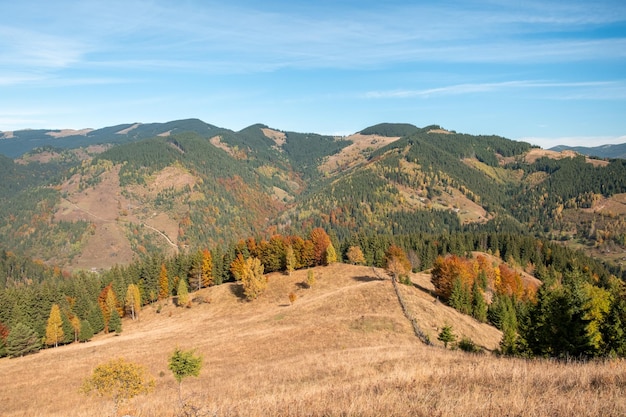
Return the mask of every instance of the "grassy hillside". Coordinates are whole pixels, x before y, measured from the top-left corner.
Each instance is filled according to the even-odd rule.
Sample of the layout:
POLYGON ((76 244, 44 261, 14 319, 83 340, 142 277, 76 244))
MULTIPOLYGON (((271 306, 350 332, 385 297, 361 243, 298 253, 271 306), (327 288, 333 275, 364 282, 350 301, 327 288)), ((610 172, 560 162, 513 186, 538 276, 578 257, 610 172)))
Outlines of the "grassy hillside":
MULTIPOLYGON (((120 411, 123 415, 178 416, 177 384, 167 367, 168 358, 176 347, 195 350, 205 358, 200 377, 183 380, 183 396, 203 413, 218 416, 363 416, 398 415, 435 416, 484 415, 618 416, 626 413, 624 362, 567 364, 555 362, 533 362, 445 350, 433 336, 433 347, 424 346, 415 336, 399 305, 390 280, 379 280, 380 271, 338 264, 315 269, 316 283, 307 290, 298 285, 306 278, 307 270, 297 271, 290 276, 271 274, 268 291, 252 303, 240 300, 236 283, 203 290, 199 295, 210 302, 193 305, 192 309, 178 308, 170 302, 145 308, 137 321, 125 320, 121 336, 103 335, 86 344, 71 344, 22 358, 0 360, 3 416, 45 415, 50 416, 109 416, 113 409, 111 400, 87 397, 78 392, 82 382, 97 365, 119 356, 146 367, 156 380, 155 392, 129 401, 120 411), (292 292, 298 296, 291 305, 288 295, 292 292)), ((472 338, 478 344, 493 349, 499 338, 499 331, 471 320, 436 301, 424 290, 400 287, 415 314, 424 316, 424 330, 433 335, 444 325, 454 323, 454 333, 472 338)), ((420 285, 428 285, 419 274, 412 279, 420 285)))

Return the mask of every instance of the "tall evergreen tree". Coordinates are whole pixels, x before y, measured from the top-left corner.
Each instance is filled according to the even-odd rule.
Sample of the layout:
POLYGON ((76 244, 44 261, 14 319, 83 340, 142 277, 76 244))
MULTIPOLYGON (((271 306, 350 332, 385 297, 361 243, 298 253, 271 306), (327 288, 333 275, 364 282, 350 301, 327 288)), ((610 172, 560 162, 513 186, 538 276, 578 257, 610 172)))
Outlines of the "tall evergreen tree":
POLYGON ((117 310, 118 309, 114 309, 111 314, 111 316, 109 324, 109 331, 112 331, 118 334, 122 332, 122 324, 120 316, 117 310))
POLYGON ((79 334, 79 341, 82 342, 86 342, 90 340, 94 336, 94 332, 92 327, 89 321, 87 320, 82 320, 79 334))
POLYGON ((9 357, 15 357, 22 356, 39 351, 41 347, 40 338, 34 330, 28 326, 22 323, 17 323, 11 330, 6 341, 6 351, 9 357))

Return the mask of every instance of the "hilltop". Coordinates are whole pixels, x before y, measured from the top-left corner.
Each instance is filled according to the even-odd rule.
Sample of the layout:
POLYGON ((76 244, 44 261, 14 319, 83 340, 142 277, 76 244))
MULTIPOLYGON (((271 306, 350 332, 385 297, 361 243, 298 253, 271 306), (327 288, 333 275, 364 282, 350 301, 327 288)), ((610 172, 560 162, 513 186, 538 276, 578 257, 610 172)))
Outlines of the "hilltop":
POLYGON ((177 385, 166 365, 173 348, 195 349, 205 360, 200 377, 184 380, 183 391, 186 397, 202 410, 216 416, 429 415, 471 415, 500 416, 506 411, 518 415, 620 415, 626 411, 626 403, 622 394, 624 363, 584 364, 566 367, 557 363, 530 362, 444 350, 435 335, 442 326, 453 323, 455 333, 491 350, 497 346, 501 333, 433 300, 426 287, 430 285, 425 275, 413 274, 412 279, 419 287, 400 286, 400 290, 435 346, 429 347, 419 341, 403 313, 390 280, 380 278, 385 272, 369 267, 335 264, 314 269, 316 283, 307 290, 298 284, 306 279, 307 270, 296 271, 292 275, 270 274, 268 290, 254 302, 241 301, 237 284, 224 284, 193 294, 206 301, 189 309, 175 307, 171 301, 144 307, 138 321, 125 320, 122 335, 100 335, 88 343, 67 345, 22 358, 0 360, 3 415, 94 416, 110 415, 111 403, 97 398, 87 399, 77 392, 83 380, 96 365, 118 356, 145 366, 157 380, 154 393, 132 400, 120 411, 133 415, 170 416, 177 412, 177 385), (288 293, 298 294, 294 303, 290 304, 288 293))

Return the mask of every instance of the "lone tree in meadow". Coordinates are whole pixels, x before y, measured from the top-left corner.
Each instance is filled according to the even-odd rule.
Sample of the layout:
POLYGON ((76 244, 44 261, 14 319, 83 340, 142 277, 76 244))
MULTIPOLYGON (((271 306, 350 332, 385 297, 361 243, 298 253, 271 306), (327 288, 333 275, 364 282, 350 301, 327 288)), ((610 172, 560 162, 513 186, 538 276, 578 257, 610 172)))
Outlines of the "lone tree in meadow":
POLYGON ((97 366, 94 370, 91 377, 87 378, 81 387, 81 391, 86 394, 95 393, 96 396, 111 398, 114 404, 113 416, 117 416, 119 407, 122 403, 139 395, 150 392, 154 389, 155 382, 153 377, 146 373, 145 368, 140 365, 134 363, 128 362, 122 358, 118 358, 97 366))
POLYGON ((456 335, 455 335, 452 330, 452 326, 448 325, 445 325, 442 329, 438 336, 438 340, 439 340, 444 343, 444 347, 447 348, 449 343, 453 343, 456 339, 456 335))
POLYGON ((183 405, 182 396, 182 381, 183 379, 191 376, 198 377, 202 366, 202 357, 199 355, 195 355, 193 350, 183 351, 177 347, 170 357, 168 367, 172 372, 179 385, 179 402, 183 405))

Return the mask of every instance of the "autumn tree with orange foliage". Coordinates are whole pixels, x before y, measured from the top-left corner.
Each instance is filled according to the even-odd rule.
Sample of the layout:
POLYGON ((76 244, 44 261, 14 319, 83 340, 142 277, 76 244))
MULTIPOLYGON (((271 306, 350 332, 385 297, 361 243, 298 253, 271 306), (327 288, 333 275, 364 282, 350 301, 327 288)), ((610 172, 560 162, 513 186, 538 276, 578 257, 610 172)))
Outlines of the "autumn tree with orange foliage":
POLYGON ((318 227, 312 230, 310 234, 310 239, 313 245, 313 258, 315 265, 326 265, 326 259, 327 249, 331 242, 330 238, 324 229, 318 227))
POLYGON ((169 298, 170 292, 168 274, 167 269, 165 263, 162 263, 159 276, 159 288, 158 299, 160 300, 169 298))
POLYGON ((391 245, 386 252, 385 257, 385 268, 394 281, 409 274, 411 270, 411 264, 404 250, 398 246, 394 245, 391 245))
POLYGON ((456 255, 449 255, 444 258, 440 256, 436 259, 432 271, 431 280, 435 288, 435 293, 446 302, 449 299, 453 291, 454 286, 457 279, 459 280, 461 285, 471 289, 477 276, 477 271, 474 267, 474 262, 466 258, 460 257, 456 255))
POLYGON ((356 265, 364 265, 366 262, 364 255, 360 247, 361 246, 350 246, 350 247, 347 252, 347 257, 349 262, 356 265))
POLYGON ((109 326, 112 314, 113 314, 114 309, 121 318, 123 315, 123 311, 119 305, 116 295, 112 287, 112 282, 100 292, 98 299, 98 304, 101 310, 104 321, 104 329, 105 333, 109 333, 109 326))
POLYGON ((520 274, 505 264, 503 263, 498 267, 500 278, 498 284, 495 288, 496 292, 501 295, 506 295, 513 296, 518 299, 523 299, 525 291, 520 274))

